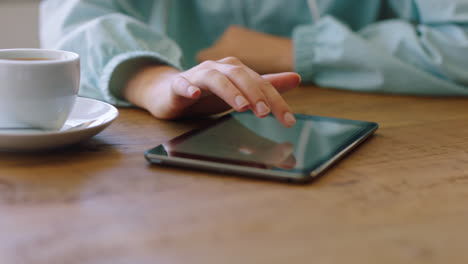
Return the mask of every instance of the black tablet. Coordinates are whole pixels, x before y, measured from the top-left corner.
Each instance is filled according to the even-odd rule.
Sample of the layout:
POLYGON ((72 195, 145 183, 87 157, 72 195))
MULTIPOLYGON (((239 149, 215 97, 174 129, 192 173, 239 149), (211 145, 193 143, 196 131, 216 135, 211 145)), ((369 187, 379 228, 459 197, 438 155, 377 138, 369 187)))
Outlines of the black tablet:
POLYGON ((173 139, 146 152, 145 157, 151 163, 214 171, 249 176, 298 182, 304 182, 315 178, 346 154, 366 139, 376 131, 378 124, 371 122, 308 115, 296 114, 297 123, 291 128, 287 128, 282 125, 271 115, 260 119, 250 112, 239 113, 235 112, 225 116, 200 129, 194 130, 173 139))

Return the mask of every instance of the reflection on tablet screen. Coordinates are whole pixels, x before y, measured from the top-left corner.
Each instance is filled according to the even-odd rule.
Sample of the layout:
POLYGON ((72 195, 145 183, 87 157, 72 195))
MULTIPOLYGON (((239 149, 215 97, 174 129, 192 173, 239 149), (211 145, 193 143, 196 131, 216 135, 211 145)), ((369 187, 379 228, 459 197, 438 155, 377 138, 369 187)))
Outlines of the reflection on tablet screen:
POLYGON ((233 113, 215 124, 209 128, 190 133, 166 143, 164 147, 170 156, 226 163, 259 168, 299 172, 309 171, 333 156, 354 141, 369 129, 371 123, 367 122, 314 116, 297 115, 297 124, 291 128, 283 127, 272 115, 260 119, 249 113, 233 113))

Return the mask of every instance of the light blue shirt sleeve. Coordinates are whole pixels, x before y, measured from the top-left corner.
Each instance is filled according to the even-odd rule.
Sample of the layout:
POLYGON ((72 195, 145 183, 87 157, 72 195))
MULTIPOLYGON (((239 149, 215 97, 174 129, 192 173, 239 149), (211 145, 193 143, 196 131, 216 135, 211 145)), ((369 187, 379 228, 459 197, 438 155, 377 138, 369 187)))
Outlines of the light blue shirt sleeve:
POLYGON ((392 1, 396 3, 405 4, 397 7, 402 15, 417 11, 418 21, 413 22, 406 18, 386 20, 369 25, 355 32, 335 18, 328 16, 323 17, 316 24, 298 26, 293 33, 293 38, 295 53, 295 70, 300 73, 305 82, 313 82, 324 87, 331 87, 359 91, 428 95, 468 95, 468 1, 464 0, 441 1, 437 0, 417 0, 413 1, 392 1))
POLYGON ((180 69, 181 51, 177 44, 162 33, 154 31, 145 22, 157 8, 155 1, 107 0, 75 0, 71 1, 55 0, 46 0, 41 3, 40 10, 40 32, 41 46, 45 48, 62 49, 76 52, 80 54, 82 75, 79 95, 99 99, 120 106, 127 106, 131 104, 122 99, 120 92, 132 69, 136 69, 140 64, 151 62, 169 65, 180 69))

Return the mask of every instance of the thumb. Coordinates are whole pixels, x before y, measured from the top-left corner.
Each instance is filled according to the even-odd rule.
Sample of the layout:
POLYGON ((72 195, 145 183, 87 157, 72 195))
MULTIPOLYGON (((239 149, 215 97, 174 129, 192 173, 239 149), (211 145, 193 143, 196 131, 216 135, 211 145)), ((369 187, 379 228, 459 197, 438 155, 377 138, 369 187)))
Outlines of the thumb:
POLYGON ((282 72, 284 73, 266 74, 261 76, 268 81, 281 93, 288 91, 296 87, 300 84, 301 80, 301 79, 300 75, 294 72, 282 72))
POLYGON ((169 102, 167 102, 172 110, 176 112, 182 111, 188 107, 192 105, 200 99, 201 89, 187 80, 187 79, 179 75, 171 82, 171 87, 169 97, 169 102))

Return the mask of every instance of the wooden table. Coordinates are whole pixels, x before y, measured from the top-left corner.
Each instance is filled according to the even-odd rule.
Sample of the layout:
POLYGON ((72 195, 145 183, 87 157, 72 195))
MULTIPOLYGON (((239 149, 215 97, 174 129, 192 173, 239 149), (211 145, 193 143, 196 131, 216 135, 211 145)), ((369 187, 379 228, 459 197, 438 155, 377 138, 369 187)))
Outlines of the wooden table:
POLYGON ((80 146, 45 154, 0 153, 0 263, 68 263, 130 263, 135 264, 158 263, 443 263, 468 263, 468 99, 415 97, 363 94, 306 87, 302 87, 286 95, 296 112, 346 118, 377 121, 381 126, 376 135, 330 170, 320 180, 308 185, 294 185, 148 165, 142 156, 145 150, 197 126, 197 122, 167 122, 155 120, 143 111, 132 109, 121 109, 121 115, 113 125, 96 137, 80 146))

